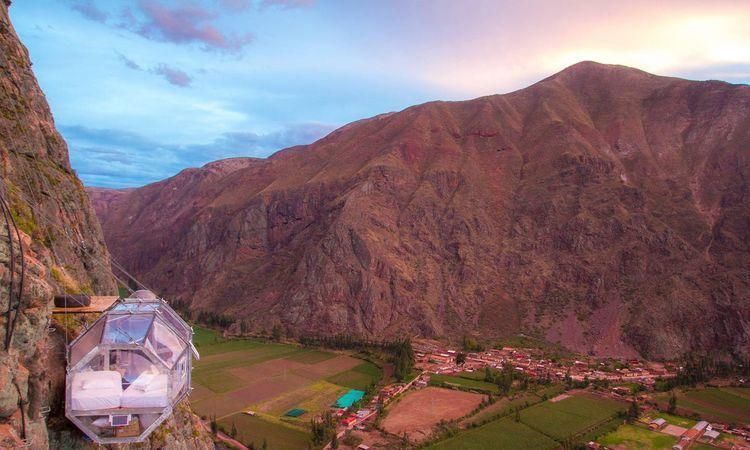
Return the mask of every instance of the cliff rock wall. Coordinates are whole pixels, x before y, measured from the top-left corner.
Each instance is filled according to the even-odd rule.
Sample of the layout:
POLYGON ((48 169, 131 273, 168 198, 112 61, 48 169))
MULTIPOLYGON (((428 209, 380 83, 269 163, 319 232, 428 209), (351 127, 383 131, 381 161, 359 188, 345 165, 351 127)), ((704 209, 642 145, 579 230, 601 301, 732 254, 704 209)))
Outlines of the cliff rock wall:
MULTIPOLYGON (((56 130, 49 108, 32 72, 28 52, 20 42, 10 22, 8 11, 9 2, 0 3, 0 195, 7 203, 19 230, 21 245, 13 232, 12 251, 4 217, 0 214, 0 448, 28 445, 33 449, 62 448, 83 448, 82 435, 65 422, 62 403, 65 371, 65 341, 58 332, 54 334, 50 315, 53 296, 67 291, 113 295, 117 290, 109 269, 109 257, 99 224, 80 181, 70 166, 66 143, 56 130), (25 258, 24 285, 19 305, 16 295, 10 306, 11 254, 15 263, 13 274, 14 292, 18 291, 21 274, 21 247, 25 258), (9 305, 14 323, 11 346, 5 347, 9 305), (54 442, 50 445, 46 418, 68 432, 53 431, 54 442), (64 442, 59 440, 60 435, 67 436, 64 442)), ((210 437, 196 423, 196 419, 185 404, 149 443, 137 448, 213 448, 210 437)))

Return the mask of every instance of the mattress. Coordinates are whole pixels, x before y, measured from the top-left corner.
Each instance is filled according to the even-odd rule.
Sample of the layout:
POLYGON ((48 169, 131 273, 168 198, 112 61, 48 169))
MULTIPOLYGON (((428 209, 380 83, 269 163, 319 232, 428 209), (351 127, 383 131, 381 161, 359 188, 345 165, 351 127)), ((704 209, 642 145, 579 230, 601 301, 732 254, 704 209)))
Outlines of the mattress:
POLYGON ((122 391, 121 378, 120 373, 113 371, 93 371, 74 374, 71 390, 71 409, 77 411, 84 411, 119 408, 121 404, 122 391))
POLYGON ((145 408, 166 407, 168 404, 168 375, 163 374, 153 375, 148 387, 145 391, 137 388, 136 382, 132 384, 122 393, 121 406, 125 408, 145 408))

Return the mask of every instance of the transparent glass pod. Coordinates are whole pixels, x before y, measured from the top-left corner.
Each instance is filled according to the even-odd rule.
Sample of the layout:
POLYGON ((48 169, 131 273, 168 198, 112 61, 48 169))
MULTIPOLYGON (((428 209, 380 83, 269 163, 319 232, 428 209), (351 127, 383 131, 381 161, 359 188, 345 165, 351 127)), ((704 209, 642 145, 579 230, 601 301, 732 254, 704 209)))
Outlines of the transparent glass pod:
POLYGON ((192 343, 193 329, 163 300, 146 291, 138 291, 129 298, 119 300, 69 345, 66 385, 66 416, 95 442, 105 444, 141 442, 172 413, 173 407, 190 393, 190 375, 193 358, 200 357, 192 343))

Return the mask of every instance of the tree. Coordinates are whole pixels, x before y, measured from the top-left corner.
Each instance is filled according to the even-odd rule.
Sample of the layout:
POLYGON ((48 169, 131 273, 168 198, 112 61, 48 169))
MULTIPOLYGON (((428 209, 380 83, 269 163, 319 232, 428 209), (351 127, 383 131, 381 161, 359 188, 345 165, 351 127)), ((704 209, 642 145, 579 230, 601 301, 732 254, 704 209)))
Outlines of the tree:
POLYGON ((638 419, 640 415, 640 409, 636 400, 635 399, 631 402, 627 415, 627 423, 631 423, 638 419))
POLYGON ((674 392, 675 391, 672 391, 669 399, 668 412, 673 415, 676 411, 677 403, 677 398, 674 392))
POLYGON ((564 380, 565 384, 567 389, 571 389, 573 384, 573 380, 570 373, 570 369, 568 369, 565 375, 564 380))
POLYGON ((338 449, 339 446, 338 437, 334 430, 331 443, 331 448, 334 449, 338 449))
POLYGON ((478 343, 476 339, 468 336, 464 336, 462 342, 463 351, 474 352, 484 351, 484 347, 482 344, 478 343))
POLYGON ((414 364, 414 355, 412 346, 410 341, 408 338, 392 344, 393 350, 393 354, 392 358, 394 366, 394 377, 400 381, 404 381, 411 371, 414 364))
POLYGON ((465 364, 467 356, 465 353, 461 352, 457 352, 455 356, 455 361, 457 365, 461 365, 465 364))
POLYGON ((280 341, 282 336, 282 328, 278 323, 274 325, 272 329, 272 340, 276 341, 280 341))

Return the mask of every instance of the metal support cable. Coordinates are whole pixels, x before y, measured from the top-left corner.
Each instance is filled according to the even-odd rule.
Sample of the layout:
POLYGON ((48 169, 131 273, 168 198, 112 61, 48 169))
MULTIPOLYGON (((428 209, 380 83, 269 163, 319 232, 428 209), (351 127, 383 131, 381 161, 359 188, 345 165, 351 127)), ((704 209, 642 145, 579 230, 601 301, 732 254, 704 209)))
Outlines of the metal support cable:
MULTIPOLYGON (((8 264, 9 268, 9 275, 8 306, 6 314, 6 341, 10 328, 10 320, 11 310, 13 302, 14 290, 15 264, 15 259, 13 241, 13 235, 11 231, 10 218, 7 211, 4 197, 0 197, 0 209, 2 209, 2 213, 5 220, 5 226, 8 238, 9 252, 9 260, 8 264)), ((5 350, 8 350, 7 345, 5 350)))
MULTIPOLYGON (((20 272, 20 278, 18 284, 17 304, 15 310, 12 321, 9 326, 10 332, 6 339, 6 348, 10 347, 18 317, 23 311, 23 293, 25 285, 26 263, 23 242, 17 225, 11 213, 11 218, 18 242, 19 251, 21 263, 20 272)), ((10 210, 8 206, 9 213, 10 215, 10 210)))
POLYGON ((16 320, 22 311, 23 303, 23 292, 25 280, 25 257, 20 232, 8 204, 3 196, 0 196, 0 202, 6 222, 6 229, 9 240, 9 263, 10 275, 9 302, 6 314, 6 326, 5 347, 7 351, 10 347, 15 326, 16 320), (21 259, 20 276, 16 298, 15 314, 13 314, 13 302, 15 283, 15 250, 13 244, 13 231, 14 231, 18 242, 20 258, 21 259))

